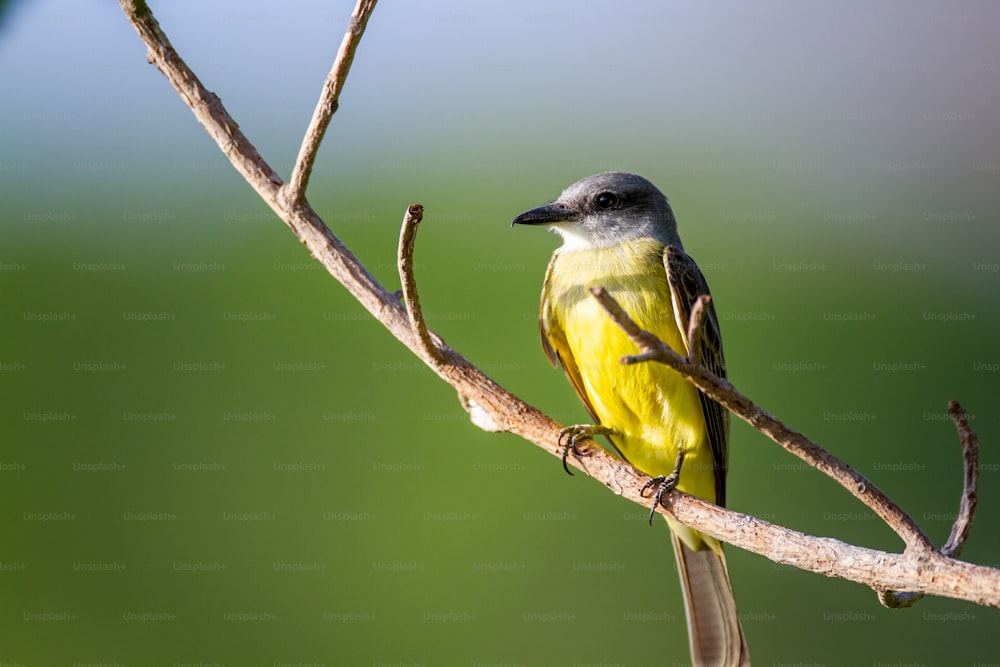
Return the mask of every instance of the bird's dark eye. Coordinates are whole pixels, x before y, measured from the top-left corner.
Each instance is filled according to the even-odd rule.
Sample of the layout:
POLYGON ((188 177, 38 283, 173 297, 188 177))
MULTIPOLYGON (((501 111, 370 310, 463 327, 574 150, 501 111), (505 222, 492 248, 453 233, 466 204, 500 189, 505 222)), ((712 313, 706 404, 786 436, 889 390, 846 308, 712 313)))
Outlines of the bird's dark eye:
POLYGON ((595 198, 595 203, 598 208, 603 209, 611 209, 618 205, 618 199, 616 195, 610 192, 601 192, 595 198))

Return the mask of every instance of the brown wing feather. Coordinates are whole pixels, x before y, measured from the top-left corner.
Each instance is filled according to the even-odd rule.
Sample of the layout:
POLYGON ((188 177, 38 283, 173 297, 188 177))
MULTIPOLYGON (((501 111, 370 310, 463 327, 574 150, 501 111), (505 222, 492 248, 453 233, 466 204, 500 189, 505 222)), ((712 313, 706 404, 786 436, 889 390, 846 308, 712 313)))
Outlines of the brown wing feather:
MULTIPOLYGON (((706 280, 694 261, 679 248, 667 245, 664 250, 663 260, 674 306, 675 316, 682 338, 686 339, 693 304, 701 294, 710 294, 706 280)), ((699 391, 699 396, 704 415, 717 472, 716 477, 716 503, 721 506, 725 506, 725 481, 728 463, 729 411, 699 391)), ((705 323, 701 330, 700 359, 695 360, 720 377, 726 378, 726 368, 719 325, 713 302, 709 302, 705 323)))

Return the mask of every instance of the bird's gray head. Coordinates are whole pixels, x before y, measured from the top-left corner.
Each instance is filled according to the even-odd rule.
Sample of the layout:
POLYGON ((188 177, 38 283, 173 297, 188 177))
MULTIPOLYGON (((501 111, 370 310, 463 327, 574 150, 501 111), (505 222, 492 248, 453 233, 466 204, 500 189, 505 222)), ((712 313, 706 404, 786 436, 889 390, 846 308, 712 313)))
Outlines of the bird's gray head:
POLYGON ((583 179, 566 188, 555 202, 523 213, 515 218, 512 224, 547 225, 562 236, 565 250, 612 246, 636 238, 652 238, 681 248, 676 228, 676 222, 667 198, 649 181, 637 175, 621 172, 608 172, 583 179))

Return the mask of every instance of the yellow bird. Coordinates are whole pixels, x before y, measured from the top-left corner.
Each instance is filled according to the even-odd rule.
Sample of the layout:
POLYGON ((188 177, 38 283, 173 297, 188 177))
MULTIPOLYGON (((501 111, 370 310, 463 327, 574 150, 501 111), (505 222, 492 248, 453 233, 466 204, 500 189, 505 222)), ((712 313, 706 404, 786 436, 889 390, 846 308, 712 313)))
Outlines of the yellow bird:
MULTIPOLYGON (((703 274, 683 249, 669 201, 650 181, 633 174, 613 172, 588 177, 568 187, 553 203, 522 213, 512 224, 546 225, 561 236, 563 243, 552 255, 545 277, 541 299, 540 325, 543 348, 551 363, 560 365, 596 423, 565 428, 572 449, 579 439, 603 433, 623 458, 661 484, 660 492, 674 488, 724 506, 730 414, 665 365, 656 363, 620 364, 621 356, 638 353, 635 345, 609 317, 588 290, 602 285, 634 320, 682 355, 688 354, 688 322, 697 296, 710 293, 703 274)), ((684 595, 692 660, 695 666, 750 665, 749 657, 721 544, 715 539, 668 519, 684 595)), ((716 313, 710 303, 701 336, 700 363, 725 378, 725 363, 716 313)))

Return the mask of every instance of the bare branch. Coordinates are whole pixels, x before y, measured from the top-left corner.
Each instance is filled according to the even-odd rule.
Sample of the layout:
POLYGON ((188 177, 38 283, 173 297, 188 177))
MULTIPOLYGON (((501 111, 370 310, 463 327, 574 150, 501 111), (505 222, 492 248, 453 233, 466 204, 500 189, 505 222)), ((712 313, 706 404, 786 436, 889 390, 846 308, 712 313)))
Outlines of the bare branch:
POLYGON ((403 297, 409 318, 410 327, 416 337, 419 356, 434 368, 442 363, 442 357, 437 347, 432 340, 423 316, 413 270, 413 254, 417 228, 423 217, 423 205, 414 204, 409 206, 404 216, 399 243, 397 263, 402 286, 403 297))
MULTIPOLYGON (((711 504, 694 496, 675 490, 663 497, 663 504, 657 511, 739 548, 761 555, 775 562, 823 575, 851 580, 877 590, 913 590, 919 593, 964 599, 985 605, 1000 607, 1000 570, 951 559, 933 551, 911 550, 896 554, 850 545, 832 538, 811 536, 744 514, 711 504)), ((572 463, 603 483, 613 492, 644 507, 648 505, 648 497, 642 496, 641 490, 649 478, 626 463, 594 447, 589 456, 582 459, 569 458, 572 463)))
POLYGON ((758 553, 773 561, 816 573, 851 580, 877 590, 915 588, 918 595, 926 594, 953 597, 961 589, 963 599, 991 606, 1000 606, 1000 570, 951 559, 933 551, 921 552, 913 550, 897 555, 847 544, 832 538, 811 536, 721 508, 692 497, 685 498, 683 505, 678 502, 680 493, 674 490, 664 501, 673 516, 683 524, 694 525, 692 520, 697 514, 700 531, 719 537, 732 545, 758 553))
MULTIPOLYGON (((659 347, 661 343, 657 337, 651 333, 640 328, 610 295, 603 286, 590 287, 590 293, 597 299, 619 327, 644 351, 640 354, 622 357, 621 362, 625 364, 639 363, 657 359, 660 354, 659 347)), ((677 355, 677 358, 688 364, 688 360, 677 355)))
POLYGON ((144 2, 140 0, 119 0, 126 16, 148 48, 147 59, 162 72, 233 165, 261 197, 290 228, 318 261, 375 317, 412 350, 412 340, 404 309, 388 290, 378 282, 307 204, 289 209, 279 198, 281 179, 244 135, 217 96, 206 89, 175 50, 144 2))
POLYGON ((595 288, 590 291, 614 320, 644 352, 640 355, 623 359, 624 363, 656 361, 673 368, 709 396, 791 453, 797 456, 833 479, 870 508, 902 538, 908 549, 931 551, 933 546, 911 517, 862 475, 842 461, 760 408, 724 379, 718 377, 700 365, 691 363, 649 332, 640 329, 603 288, 595 288))
MULTIPOLYGON (((957 429, 963 449, 963 467, 964 471, 963 488, 959 511, 946 544, 938 551, 941 555, 951 558, 957 558, 971 529, 972 520, 977 501, 978 459, 978 438, 969 427, 965 410, 956 400, 949 401, 948 411, 957 429)), ((925 595, 921 592, 884 590, 879 592, 879 600, 885 606, 892 608, 908 607, 913 605, 925 595)))
MULTIPOLYGON (((192 111, 234 165, 278 216, 337 281, 341 283, 364 308, 410 350, 419 354, 419 348, 405 309, 396 297, 375 279, 306 202, 294 207, 287 207, 279 196, 280 179, 240 131, 238 125, 215 96, 206 89, 174 50, 147 7, 141 0, 119 0, 126 16, 149 49, 149 58, 174 86, 183 101, 192 111), (219 140, 218 137, 236 137, 234 142, 219 140), (247 163, 261 167, 256 171, 247 167, 247 163), (269 178, 260 178, 259 173, 269 174, 269 178)), ((474 418, 474 423, 487 430, 513 432, 559 456, 562 449, 557 445, 558 424, 499 385, 462 356, 442 342, 438 349, 445 363, 434 369, 439 376, 458 390, 464 406, 474 418)))
POLYGON ((350 20, 350 24, 343 38, 331 70, 326 78, 321 95, 305 135, 289 182, 283 195, 286 205, 292 207, 304 202, 306 189, 320 145, 330 122, 339 105, 339 97, 353 61, 355 52, 366 27, 377 0, 358 0, 350 20))
POLYGON ((958 515, 946 544, 941 548, 941 553, 949 557, 958 557, 969 534, 978 499, 977 492, 977 485, 979 470, 979 441, 975 433, 970 430, 965 409, 955 400, 949 402, 948 411, 957 429, 962 445, 964 466, 963 489, 958 515))
MULTIPOLYGON (((407 298, 410 308, 404 308, 396 297, 380 284, 319 218, 302 196, 320 139, 332 113, 353 53, 374 2, 359 1, 352 24, 331 74, 309 129, 315 140, 306 139, 296 168, 298 184, 283 197, 282 181, 247 140, 214 94, 208 92, 176 53, 142 0, 119 0, 126 15, 148 47, 150 61, 161 70, 232 163, 326 269, 403 344, 426 361, 439 376, 455 388, 476 425, 487 430, 513 432, 561 458, 560 425, 497 384, 426 328, 440 363, 429 362, 425 340, 420 340, 421 319, 414 318, 416 298, 407 298)), ((909 546, 903 554, 893 554, 851 546, 832 539, 807 536, 674 491, 657 511, 724 541, 785 564, 862 583, 878 590, 904 590, 963 599, 986 605, 1000 606, 1000 570, 961 562, 932 551, 926 539, 907 516, 897 528, 909 546)), ((744 420, 776 441, 791 440, 803 451, 800 456, 833 477, 843 476, 857 484, 850 491, 896 522, 895 507, 861 476, 760 409, 724 381, 706 379, 705 370, 674 354, 622 313, 623 328, 629 324, 638 340, 652 341, 643 354, 622 360, 631 364, 646 358, 664 361, 730 410, 742 410, 744 420)), ((649 478, 602 449, 594 448, 586 458, 569 461, 617 493, 645 507, 641 490, 649 478)), ((974 507, 975 487, 973 479, 968 496, 974 507)), ((967 530, 957 529, 959 547, 967 530)), ((975 441, 970 431, 963 443, 975 441)))
POLYGON ((176 52, 146 4, 140 0, 118 0, 128 19, 148 47, 147 60, 162 72, 187 106, 191 108, 195 115, 238 171, 259 194, 274 193, 283 182, 274 170, 266 163, 224 107, 217 95, 207 90, 194 73, 176 52))

